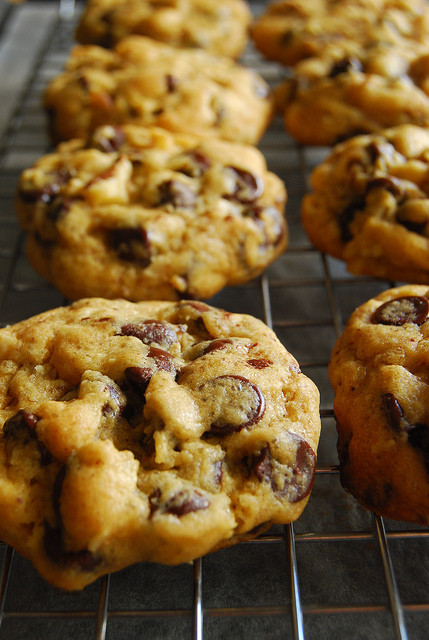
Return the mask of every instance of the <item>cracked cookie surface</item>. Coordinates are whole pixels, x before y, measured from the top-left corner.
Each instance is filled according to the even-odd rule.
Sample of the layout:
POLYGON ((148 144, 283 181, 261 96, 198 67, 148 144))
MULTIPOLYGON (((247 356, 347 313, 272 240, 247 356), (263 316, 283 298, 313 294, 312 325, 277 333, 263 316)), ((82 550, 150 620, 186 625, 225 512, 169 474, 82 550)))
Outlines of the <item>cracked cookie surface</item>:
POLYGON ((128 123, 163 127, 169 130, 204 136, 214 136, 233 141, 252 144, 257 143, 271 120, 273 107, 269 85, 256 71, 238 64, 230 58, 213 55, 198 49, 181 49, 141 36, 127 36, 109 50, 95 45, 77 45, 71 50, 64 71, 51 80, 44 93, 44 105, 49 117, 51 134, 55 142, 72 138, 85 138, 98 126, 105 124, 119 124, 128 123))
POLYGON ((429 381, 428 377, 429 351, 428 288, 423 285, 407 285, 386 291, 365 303, 355 310, 332 351, 329 373, 335 393, 334 407, 338 432, 338 451, 342 484, 364 506, 385 517, 413 522, 425 525, 429 524, 429 381))
POLYGON ((80 589, 102 575, 142 560, 175 565, 256 535, 274 523, 293 522, 306 506, 313 483, 320 426, 318 390, 300 370, 296 361, 264 323, 250 316, 230 313, 199 302, 133 302, 92 298, 50 311, 0 330, 1 375, 0 498, 0 538, 30 558, 44 578, 63 589, 80 589))
POLYGON ((90 0, 86 5, 76 30, 76 39, 82 44, 94 44, 106 47, 110 47, 123 38, 131 34, 146 36, 179 47, 201 48, 215 54, 237 58, 243 52, 248 40, 248 30, 251 20, 251 12, 245 0, 225 0, 220 4, 215 0, 172 0, 168 2, 157 0, 90 0))
POLYGON ((429 282, 428 260, 429 256, 429 129, 409 125, 403 125, 371 135, 357 136, 336 146, 323 162, 315 168, 311 177, 313 192, 305 196, 302 205, 302 220, 308 236, 317 248, 344 261, 350 272, 399 281, 424 284, 429 282))
POLYGON ((191 136, 172 134, 162 129, 126 126, 120 127, 105 126, 98 129, 88 143, 77 140, 62 143, 55 152, 39 159, 33 167, 23 172, 18 186, 16 206, 21 225, 28 231, 27 251, 31 264, 69 299, 89 296, 122 297, 132 300, 194 298, 209 298, 225 286, 242 283, 259 275, 286 247, 288 234, 284 213, 286 190, 282 181, 267 169, 264 157, 256 148, 213 139, 200 140, 191 136))

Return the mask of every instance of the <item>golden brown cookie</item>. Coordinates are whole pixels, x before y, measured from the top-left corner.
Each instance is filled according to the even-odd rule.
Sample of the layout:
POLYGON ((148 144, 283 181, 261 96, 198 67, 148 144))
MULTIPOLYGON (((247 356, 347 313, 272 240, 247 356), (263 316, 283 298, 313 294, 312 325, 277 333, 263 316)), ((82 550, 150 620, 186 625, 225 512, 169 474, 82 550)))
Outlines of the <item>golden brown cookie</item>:
POLYGON ((256 46, 267 58, 278 61, 287 66, 294 66, 301 61, 308 58, 326 58, 333 62, 352 55, 358 55, 361 49, 382 45, 388 48, 394 47, 402 50, 413 49, 416 56, 419 50, 428 50, 427 39, 429 32, 429 17, 426 0, 279 0, 268 5, 257 18, 252 26, 252 36, 256 46))
POLYGON ((127 123, 162 127, 169 130, 196 135, 218 137, 232 141, 255 144, 260 138, 272 118, 272 102, 269 86, 257 72, 238 64, 229 58, 213 55, 199 49, 179 49, 143 36, 129 36, 121 40, 111 51, 95 45, 77 45, 71 51, 64 71, 49 82, 44 95, 44 105, 49 115, 52 138, 57 141, 78 137, 84 138, 98 126, 105 124, 120 124, 127 123))
POLYGON ((344 261, 349 271, 356 274, 364 274, 386 279, 429 284, 429 129, 410 125, 404 125, 371 135, 357 136, 336 146, 323 162, 314 169, 311 177, 312 193, 306 195, 302 204, 302 221, 309 238, 318 249, 344 261))
POLYGON ((268 170, 263 155, 254 147, 230 143, 209 137, 205 139, 171 133, 162 129, 125 125, 121 127, 101 126, 88 142, 77 140, 62 143, 55 152, 40 158, 33 167, 23 172, 18 185, 16 204, 20 224, 28 231, 27 254, 33 267, 70 299, 88 296, 123 297, 132 300, 194 298, 209 298, 225 286, 242 283, 257 276, 285 250, 288 235, 284 212, 286 192, 283 182, 268 170))
POLYGON ((215 54, 238 58, 245 48, 248 40, 248 30, 251 20, 251 12, 245 0, 223 0, 221 4, 216 0, 171 0, 167 3, 163 0, 89 0, 79 21, 76 31, 76 39, 82 44, 94 44, 106 47, 112 47, 123 38, 132 34, 146 36, 178 47, 201 48, 215 54))
POLYGON ((428 288, 422 285, 408 285, 386 291, 365 303, 355 310, 332 351, 329 373, 335 393, 334 409, 337 421, 341 483, 364 506, 385 517, 428 525, 429 521, 429 382, 428 374, 429 354, 428 288))
POLYGON ((333 63, 327 60, 310 59, 296 66, 293 77, 286 80, 276 88, 278 107, 283 116, 285 127, 289 134, 301 143, 309 145, 331 145, 358 134, 376 132, 381 129, 409 123, 429 127, 429 54, 408 58, 400 48, 383 48, 364 52, 359 56, 351 56, 333 63))
POLYGON ((320 426, 318 390, 267 326, 251 316, 228 313, 199 302, 153 302, 135 303, 92 298, 50 311, 0 330, 1 375, 0 446, 0 537, 30 559, 44 578, 63 589, 80 589, 102 575, 143 560, 175 565, 259 534, 273 524, 294 521, 306 506, 313 483, 320 426))

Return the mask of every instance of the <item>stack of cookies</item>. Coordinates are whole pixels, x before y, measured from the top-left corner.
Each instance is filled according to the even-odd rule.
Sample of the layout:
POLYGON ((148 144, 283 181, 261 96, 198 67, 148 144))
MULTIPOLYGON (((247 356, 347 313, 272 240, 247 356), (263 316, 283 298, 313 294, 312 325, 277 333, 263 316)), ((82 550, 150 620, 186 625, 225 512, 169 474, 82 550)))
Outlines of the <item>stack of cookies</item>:
POLYGON ((59 146, 21 174, 16 201, 18 220, 27 233, 27 254, 32 265, 73 303, 0 330, 1 375, 0 502, 0 538, 26 555, 49 582, 64 589, 80 589, 102 575, 145 559, 175 565, 259 534, 275 523, 293 522, 305 508, 313 484, 320 427, 318 391, 268 326, 251 316, 219 310, 201 301, 226 286, 245 282, 258 275, 285 250, 288 239, 284 210, 287 192, 282 181, 268 170, 264 157, 255 146, 272 117, 273 105, 268 85, 255 72, 234 62, 246 44, 250 13, 243 0, 179 0, 167 3, 154 0, 90 0, 75 34, 81 43, 71 51, 65 71, 51 81, 43 96, 53 141, 59 146))

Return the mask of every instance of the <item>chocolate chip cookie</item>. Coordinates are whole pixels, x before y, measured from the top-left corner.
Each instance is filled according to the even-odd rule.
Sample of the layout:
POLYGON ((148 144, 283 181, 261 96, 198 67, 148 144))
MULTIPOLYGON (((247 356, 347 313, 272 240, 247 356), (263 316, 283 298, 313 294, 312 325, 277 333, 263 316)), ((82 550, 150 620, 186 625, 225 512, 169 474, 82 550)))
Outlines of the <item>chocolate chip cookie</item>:
POLYGON ((307 503, 314 477, 320 425, 318 388, 300 371, 297 362, 265 324, 250 316, 230 313, 199 302, 133 302, 92 298, 58 308, 0 330, 1 371, 0 490, 0 538, 30 558, 42 576, 56 586, 71 590, 80 589, 102 575, 143 560, 175 565, 259 534, 273 523, 286 523, 297 519, 307 503))
POLYGON ((70 299, 89 296, 122 297, 132 300, 194 298, 209 298, 225 286, 246 282, 259 274, 284 251, 287 243, 287 228, 284 213, 286 190, 283 182, 267 169, 264 157, 256 147, 230 143, 209 137, 204 140, 190 136, 174 134, 162 129, 125 125, 121 127, 100 126, 88 142, 77 140, 62 143, 55 152, 40 158, 35 165, 22 173, 17 190, 16 208, 21 225, 28 231, 27 252, 31 265, 70 299))
POLYGON ((357 136, 336 146, 324 161, 314 169, 311 179, 313 192, 305 196, 302 205, 302 220, 308 236, 317 248, 346 262, 348 270, 353 273, 412 283, 429 284, 429 181, 429 129, 410 125, 404 125, 371 135, 357 136))
POLYGON ((76 39, 82 44, 94 44, 106 47, 112 47, 123 38, 132 34, 147 36, 178 47, 201 48, 215 54, 238 58, 245 48, 248 40, 248 30, 252 15, 245 0, 223 0, 222 4, 214 0, 132 0, 89 0, 79 21, 76 31, 76 39))
POLYGON ((278 107, 283 116, 285 127, 289 134, 301 143, 311 145, 331 145, 360 133, 373 133, 381 129, 408 123, 429 127, 429 54, 418 56, 406 56, 402 49, 381 46, 354 56, 349 56, 333 63, 328 60, 308 60, 297 65, 293 77, 286 80, 276 88, 278 107))
POLYGON ((429 18, 426 0, 305 0, 281 0, 272 3, 258 16, 252 26, 252 35, 255 45, 267 58, 275 60, 292 67, 301 61, 310 58, 327 58, 331 61, 337 61, 349 56, 358 54, 361 49, 383 44, 388 49, 393 47, 403 50, 412 49, 416 52, 423 49, 427 51, 427 38, 429 34, 429 18))
POLYGON ((429 521, 429 382, 428 374, 429 356, 428 288, 423 285, 407 285, 386 291, 365 303, 354 312, 332 351, 329 373, 335 393, 334 409, 337 420, 341 482, 364 506, 385 517, 428 525, 429 521))
POLYGON ((228 140, 252 144, 257 142, 271 120, 273 107, 269 86, 255 70, 242 66, 229 58, 213 55, 198 49, 179 49, 143 36, 128 36, 120 41, 112 50, 93 45, 77 45, 71 51, 64 71, 52 79, 44 92, 44 105, 49 116, 51 134, 55 142, 77 137, 84 138, 98 126, 105 124, 120 124, 127 123, 159 126, 170 130, 205 136, 221 137, 228 140))

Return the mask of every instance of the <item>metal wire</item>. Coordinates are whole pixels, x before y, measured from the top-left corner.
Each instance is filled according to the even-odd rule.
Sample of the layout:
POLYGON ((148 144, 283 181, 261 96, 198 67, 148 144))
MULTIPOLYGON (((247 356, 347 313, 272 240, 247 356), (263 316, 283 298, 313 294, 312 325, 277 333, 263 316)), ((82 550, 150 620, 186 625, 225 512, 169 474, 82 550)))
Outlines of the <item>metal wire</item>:
MULTIPOLYGON (((429 622, 429 530, 390 522, 366 514, 340 487, 332 428, 334 417, 326 372, 330 349, 351 309, 381 288, 380 283, 348 276, 337 262, 315 252, 302 233, 299 220, 299 200, 308 187, 308 174, 320 155, 290 142, 278 120, 260 143, 270 168, 285 180, 289 193, 288 214, 291 237, 287 253, 259 280, 215 298, 219 306, 261 316, 277 333, 298 359, 304 372, 317 381, 321 389, 322 436, 314 492, 302 517, 293 525, 274 529, 259 538, 194 562, 192 566, 169 570, 142 565, 119 575, 108 576, 70 600, 41 582, 32 568, 7 546, 0 543, 0 640, 28 637, 54 639, 67 635, 77 640, 92 638, 97 640, 129 638, 216 640, 220 638, 235 640, 254 638, 309 640, 324 638, 356 640, 371 637, 375 640, 424 640, 429 622), (33 596, 44 594, 35 605, 33 596)), ((46 80, 59 72, 72 42, 77 8, 72 0, 61 0, 59 10, 39 47, 30 58, 28 79, 16 93, 16 107, 0 139, 0 324, 10 323, 62 302, 61 296, 29 270, 23 251, 23 238, 14 220, 13 193, 18 175, 36 155, 44 153, 50 142, 40 134, 42 115, 39 99, 46 80)), ((274 84, 283 71, 249 49, 244 59, 274 84)), ((10 5, 0 18, 0 39, 7 38, 11 21, 22 19, 29 7, 10 5)), ((261 11, 262 3, 251 4, 256 14, 261 11)))

